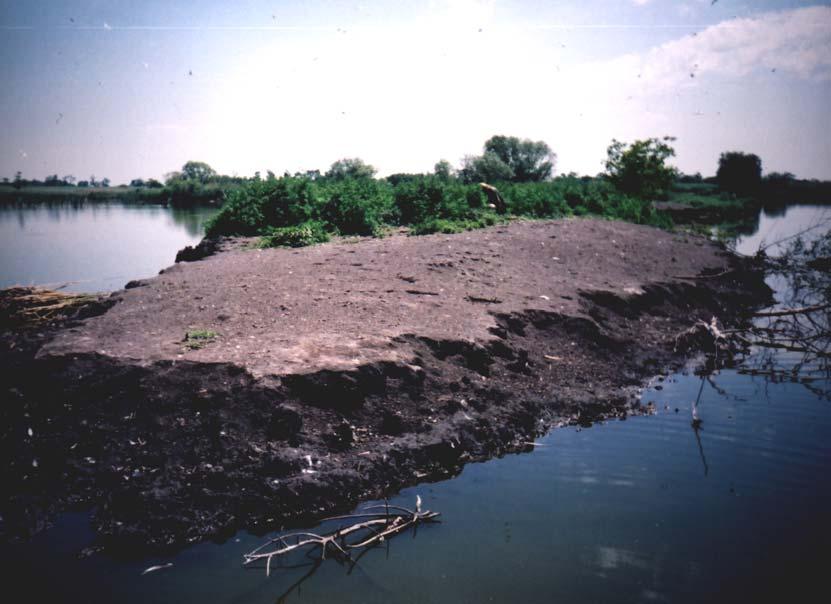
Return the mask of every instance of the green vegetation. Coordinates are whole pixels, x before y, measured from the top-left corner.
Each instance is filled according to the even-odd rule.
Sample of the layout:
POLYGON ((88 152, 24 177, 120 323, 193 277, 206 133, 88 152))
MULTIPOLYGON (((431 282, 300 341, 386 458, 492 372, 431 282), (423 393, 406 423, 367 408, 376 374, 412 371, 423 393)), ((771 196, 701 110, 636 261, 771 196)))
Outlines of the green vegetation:
POLYGON ((216 332, 209 330, 189 330, 185 335, 184 341, 184 346, 190 350, 197 350, 216 340, 219 334, 216 332))
POLYGON ((377 236, 390 227, 409 227, 411 234, 454 233, 493 225, 515 217, 544 218, 593 215, 665 227, 673 225, 669 218, 654 208, 651 198, 621 192, 608 177, 580 178, 574 175, 551 178, 553 155, 545 144, 508 137, 493 137, 485 145, 485 154, 456 173, 447 161, 436 163, 435 174, 396 174, 383 179, 374 179, 375 169, 358 159, 339 160, 324 174, 313 172, 254 180, 230 192, 224 208, 208 223, 207 236, 233 235, 262 237, 258 245, 262 247, 307 245, 328 240, 329 235, 377 236), (505 199, 506 214, 497 215, 477 180, 485 175, 482 171, 471 173, 473 165, 479 170, 490 162, 501 167, 495 172, 509 180, 493 180, 505 199))
POLYGON ((259 236, 261 246, 301 246, 327 241, 330 236, 380 236, 392 227, 409 227, 411 234, 450 233, 487 226, 513 218, 553 218, 590 215, 668 228, 675 222, 711 225, 729 223, 739 230, 763 208, 772 209, 792 202, 831 203, 831 183, 796 179, 791 173, 773 173, 762 177, 762 160, 752 153, 722 152, 716 177, 702 179, 701 175, 683 175, 667 163, 675 154, 672 137, 652 138, 627 143, 613 140, 607 150, 606 172, 595 177, 553 176, 556 156, 545 142, 498 135, 484 142, 482 155, 466 156, 457 170, 448 160, 437 161, 431 174, 394 174, 377 179, 375 168, 357 157, 335 161, 326 172, 311 170, 278 176, 269 170, 264 180, 257 171, 252 178, 221 175, 205 162, 189 161, 178 171, 167 174, 163 183, 153 179, 133 179, 128 186, 110 187, 107 178, 78 181, 72 176, 49 175, 44 182, 25 180, 20 172, 0 185, 0 201, 25 202, 66 198, 90 200, 120 199, 142 203, 168 203, 178 207, 222 200, 224 206, 205 228, 208 236, 259 236), (490 188, 486 196, 481 183, 495 186, 499 196, 490 188))
POLYGON ((757 155, 738 152, 725 152, 720 155, 716 179, 721 190, 737 194, 750 195, 757 192, 762 182, 762 161, 757 155))
POLYGON ((607 150, 606 168, 610 180, 621 192, 642 198, 665 199, 672 184, 676 179, 677 171, 665 162, 676 153, 669 143, 676 140, 672 137, 665 137, 661 139, 652 138, 644 140, 638 140, 630 145, 614 140, 607 150))
MULTIPOLYGON (((545 142, 498 135, 492 137, 485 142, 483 155, 465 157, 459 175, 462 180, 468 183, 509 181, 514 182, 540 182, 550 178, 553 172, 556 156, 545 142)), ((435 172, 439 174, 438 164, 435 172)))
POLYGON ((273 247, 301 247, 329 241, 330 238, 322 222, 310 221, 296 226, 273 228, 265 235, 261 237, 258 243, 258 247, 264 248, 273 247))

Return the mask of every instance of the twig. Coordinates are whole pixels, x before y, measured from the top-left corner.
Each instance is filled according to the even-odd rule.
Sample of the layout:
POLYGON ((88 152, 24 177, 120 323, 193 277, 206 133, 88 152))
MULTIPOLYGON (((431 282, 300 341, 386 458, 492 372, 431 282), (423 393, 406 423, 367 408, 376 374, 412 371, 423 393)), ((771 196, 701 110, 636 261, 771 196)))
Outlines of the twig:
POLYGON ((831 304, 818 304, 820 305, 809 306, 798 308, 785 309, 773 311, 763 311, 755 313, 751 316, 756 317, 779 317, 817 312, 831 308, 831 304))
POLYGON ((248 565, 254 562, 266 560, 266 575, 270 575, 271 562, 275 558, 306 547, 320 547, 320 560, 325 560, 327 549, 331 548, 345 559, 355 563, 347 551, 369 547, 382 542, 388 537, 399 533, 422 522, 435 522, 440 513, 428 511, 420 511, 420 497, 415 511, 399 506, 389 504, 369 506, 358 513, 327 518, 323 521, 365 519, 323 535, 307 532, 297 532, 273 538, 245 555, 243 565, 248 565), (358 537, 357 541, 349 542, 346 537, 358 535, 363 532, 369 532, 370 536, 358 537), (383 507, 383 512, 373 512, 369 511, 383 507), (287 539, 296 539, 295 543, 289 544, 287 539), (277 546, 273 549, 266 550, 270 546, 277 546))

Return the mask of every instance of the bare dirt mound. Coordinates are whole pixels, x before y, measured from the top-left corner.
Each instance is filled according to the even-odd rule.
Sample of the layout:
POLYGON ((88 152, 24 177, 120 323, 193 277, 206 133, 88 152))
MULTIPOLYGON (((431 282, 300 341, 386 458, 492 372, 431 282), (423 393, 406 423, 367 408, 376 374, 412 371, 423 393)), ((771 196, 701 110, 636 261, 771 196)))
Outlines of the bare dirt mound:
POLYGON ((3 377, 2 451, 8 462, 3 470, 2 529, 5 538, 23 537, 44 526, 51 514, 70 505, 95 506, 94 521, 102 545, 120 549, 165 549, 208 538, 222 538, 243 527, 261 531, 301 523, 416 482, 454 474, 467 462, 527 448, 529 440, 555 423, 584 423, 638 412, 636 392, 645 379, 683 361, 687 346, 676 337, 698 319, 732 321, 744 310, 763 303, 771 296, 761 277, 744 262, 702 238, 616 222, 573 220, 523 223, 463 234, 335 242, 301 250, 253 250, 234 245, 202 260, 172 267, 159 276, 113 295, 117 303, 104 313, 32 338, 8 331, 2 338, 3 377))

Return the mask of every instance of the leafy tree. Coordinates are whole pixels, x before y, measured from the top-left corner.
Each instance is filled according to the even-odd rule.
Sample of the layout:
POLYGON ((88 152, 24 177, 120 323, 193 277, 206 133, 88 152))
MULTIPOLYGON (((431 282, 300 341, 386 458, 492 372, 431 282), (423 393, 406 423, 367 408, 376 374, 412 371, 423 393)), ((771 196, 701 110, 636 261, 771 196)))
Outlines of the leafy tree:
POLYGON ((614 139, 607 150, 607 159, 605 163, 608 178, 619 191, 642 199, 665 198, 677 174, 676 168, 666 164, 667 160, 675 155, 675 150, 669 145, 675 137, 663 137, 662 139, 652 138, 636 141, 630 145, 614 139))
POLYGON ((82 181, 78 181, 77 186, 81 188, 86 188, 90 186, 89 182, 85 180, 80 180, 82 181))
POLYGON ((511 167, 507 164, 494 152, 486 152, 480 156, 468 156, 463 159, 463 163, 460 175, 463 181, 468 183, 485 182, 512 181, 515 177, 515 173, 511 167))
POLYGON ((103 178, 100 184, 101 186, 105 188, 109 187, 111 182, 110 179, 105 177, 106 178, 103 178))
POLYGON ((159 181, 151 178, 151 179, 146 180, 145 185, 150 188, 163 188, 163 184, 159 181))
POLYGON ((761 182, 762 166, 761 160, 757 155, 740 152, 725 152, 720 155, 718 170, 716 176, 719 187, 723 190, 734 193, 743 194, 751 193, 757 190, 761 182))
POLYGON ((9 184, 9 178, 7 177, 3 177, 2 182, 4 184, 9 184))
POLYGON ((17 171, 14 178, 13 185, 16 189, 20 189, 23 185, 22 171, 17 171))
POLYGON ((434 169, 434 174, 442 180, 447 181, 451 179, 454 175, 455 170, 449 161, 443 159, 435 164, 434 169))
POLYGON ((346 158, 334 162, 324 176, 333 180, 343 180, 351 178, 372 178, 376 172, 374 167, 367 164, 358 158, 346 158))
POLYGON ((63 180, 64 184, 69 185, 71 186, 75 184, 76 180, 74 176, 70 174, 71 175, 65 175, 62 180, 63 180))
POLYGON ((182 172, 178 171, 175 171, 164 174, 164 179, 165 185, 170 186, 177 182, 186 180, 182 172))
POLYGON ((94 174, 89 177, 89 186, 94 187, 98 186, 99 184, 95 177, 95 175, 94 174))
POLYGON ((145 186, 145 182, 144 180, 139 178, 140 179, 134 179, 130 181, 130 187, 143 187, 145 186))
POLYGON ((58 186, 63 184, 57 174, 52 174, 54 175, 49 175, 45 178, 44 183, 47 186, 58 186))
POLYGON ((181 170, 181 174, 184 179, 189 180, 197 181, 204 184, 210 181, 218 175, 206 162, 188 161, 183 166, 181 170))
POLYGON ((533 141, 512 136, 496 135, 486 141, 484 147, 485 154, 492 153, 511 169, 513 175, 511 179, 515 182, 537 182, 545 180, 552 175, 556 156, 544 141, 533 141))

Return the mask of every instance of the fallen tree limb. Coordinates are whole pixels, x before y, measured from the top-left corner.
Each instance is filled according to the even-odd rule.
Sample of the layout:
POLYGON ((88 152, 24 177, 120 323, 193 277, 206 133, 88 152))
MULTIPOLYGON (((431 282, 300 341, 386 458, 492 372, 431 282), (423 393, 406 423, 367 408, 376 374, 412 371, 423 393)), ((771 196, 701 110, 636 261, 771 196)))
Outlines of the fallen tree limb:
POLYGON ((327 551, 331 551, 345 560, 354 562, 347 551, 371 547, 385 541, 385 539, 424 522, 436 522, 439 512, 421 511, 421 501, 419 496, 415 510, 393 505, 371 506, 363 509, 360 513, 327 518, 322 521, 349 520, 356 521, 329 533, 319 534, 308 532, 296 532, 271 539, 252 551, 244 555, 244 566, 260 561, 265 561, 267 577, 270 574, 271 563, 273 559, 307 547, 320 548, 320 561, 325 560, 327 551), (275 549, 266 549, 273 545, 275 549), (349 540, 350 535, 354 540, 349 540))

